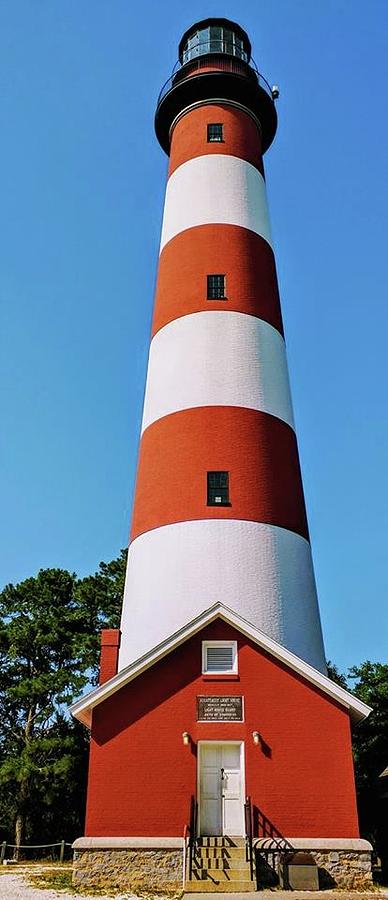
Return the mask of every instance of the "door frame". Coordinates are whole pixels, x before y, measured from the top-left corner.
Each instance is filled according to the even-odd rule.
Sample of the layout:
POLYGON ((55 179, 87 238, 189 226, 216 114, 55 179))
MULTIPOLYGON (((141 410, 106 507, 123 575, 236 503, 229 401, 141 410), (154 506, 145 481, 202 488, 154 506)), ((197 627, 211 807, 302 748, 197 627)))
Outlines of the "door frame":
MULTIPOLYGON (((199 740, 197 743, 197 799, 198 805, 197 828, 197 836, 201 836, 201 786, 200 782, 201 766, 202 749, 210 745, 234 745, 240 747, 240 767, 241 789, 242 819, 244 824, 245 778, 245 744, 244 740, 229 740, 214 739, 210 740, 199 740)), ((224 814, 221 819, 224 820, 224 814)))

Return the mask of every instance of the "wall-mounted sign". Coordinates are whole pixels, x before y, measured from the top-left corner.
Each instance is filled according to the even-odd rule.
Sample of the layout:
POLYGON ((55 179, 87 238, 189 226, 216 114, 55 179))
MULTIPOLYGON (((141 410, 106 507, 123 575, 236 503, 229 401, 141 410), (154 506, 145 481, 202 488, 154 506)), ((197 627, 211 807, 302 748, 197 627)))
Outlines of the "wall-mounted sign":
POLYGON ((197 721, 243 721, 243 698, 240 696, 197 696, 197 721))

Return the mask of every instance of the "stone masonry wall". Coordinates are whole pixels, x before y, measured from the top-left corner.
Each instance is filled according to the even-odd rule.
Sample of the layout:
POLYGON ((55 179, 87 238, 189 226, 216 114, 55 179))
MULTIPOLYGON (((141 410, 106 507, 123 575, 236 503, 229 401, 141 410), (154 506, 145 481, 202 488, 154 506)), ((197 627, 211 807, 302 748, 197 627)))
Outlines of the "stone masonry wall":
POLYGON ((122 849, 89 849, 85 850, 76 850, 74 855, 73 882, 77 887, 94 887, 128 889, 132 891, 154 891, 165 893, 174 893, 182 889, 182 851, 157 849, 146 850, 122 849))
MULTIPOLYGON (((92 849, 76 849, 74 856, 73 883, 78 887, 96 887, 143 892, 154 891, 158 893, 173 894, 182 890, 182 849, 140 849, 94 848, 92 849)), ((314 849, 309 851, 317 863, 319 870, 319 889, 339 888, 349 890, 366 891, 373 888, 371 870, 371 855, 370 851, 342 850, 322 850, 314 849)), ((279 853, 274 854, 275 859, 266 857, 259 852, 257 858, 258 887, 262 888, 276 877, 272 864, 277 869, 279 861, 279 853), (262 864, 265 858, 268 863, 262 864)))
MULTIPOLYGON (((360 891, 365 891, 373 889, 371 866, 371 851, 343 850, 326 850, 310 849, 306 851, 312 856, 318 867, 320 890, 335 888, 360 891)), ((273 887, 278 883, 278 872, 280 860, 280 852, 275 852, 268 855, 262 853, 256 847, 256 867, 259 890, 269 885, 273 887)))
POLYGON ((373 887, 371 867, 371 852, 341 851, 333 851, 314 851, 312 854, 319 868, 319 882, 320 888, 338 887, 343 889, 352 890, 369 890, 373 887))

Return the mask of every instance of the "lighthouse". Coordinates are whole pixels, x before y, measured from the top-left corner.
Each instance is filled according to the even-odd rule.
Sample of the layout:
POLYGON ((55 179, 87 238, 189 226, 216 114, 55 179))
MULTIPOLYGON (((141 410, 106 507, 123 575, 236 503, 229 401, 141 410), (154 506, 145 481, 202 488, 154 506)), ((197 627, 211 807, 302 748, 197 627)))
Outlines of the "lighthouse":
POLYGON ((104 885, 100 861, 108 859, 120 887, 254 891, 270 867, 269 840, 274 878, 284 878, 285 857, 308 851, 311 877, 323 868, 328 883, 354 887, 370 883, 370 846, 359 838, 351 747, 351 727, 367 716, 370 708, 328 679, 327 674, 289 383, 286 352, 262 158, 274 140, 277 126, 276 95, 253 62, 248 35, 238 24, 215 17, 195 24, 180 39, 178 63, 157 99, 155 135, 169 159, 127 569, 120 629, 102 632, 100 685, 73 705, 72 713, 92 730, 85 836, 76 841, 75 881, 104 885))
POLYGON ((120 669, 181 626, 190 618, 219 600, 321 671, 326 669, 288 376, 286 355, 262 158, 276 134, 276 110, 270 87, 252 65, 250 43, 245 32, 232 22, 210 20, 193 26, 183 37, 179 47, 180 68, 161 92, 156 111, 156 134, 169 159, 154 312, 121 631, 120 669))

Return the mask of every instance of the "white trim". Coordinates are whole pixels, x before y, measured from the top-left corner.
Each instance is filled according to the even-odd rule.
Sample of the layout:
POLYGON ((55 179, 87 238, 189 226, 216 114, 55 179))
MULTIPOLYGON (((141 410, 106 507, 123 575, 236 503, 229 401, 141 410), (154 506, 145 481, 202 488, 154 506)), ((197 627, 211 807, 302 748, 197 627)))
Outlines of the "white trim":
POLYGON ((372 845, 365 839, 348 838, 333 838, 285 837, 280 839, 272 838, 256 838, 253 842, 258 848, 265 847, 274 847, 287 843, 291 845, 295 849, 330 851, 336 850, 362 852, 371 852, 373 849, 372 845))
MULTIPOLYGON (((135 836, 121 837, 97 837, 91 836, 77 838, 72 845, 73 849, 80 851, 84 850, 137 849, 181 849, 184 844, 184 839, 178 836, 172 837, 139 837, 135 836)), ((371 852, 373 848, 371 844, 365 839, 330 838, 286 837, 280 840, 290 843, 296 850, 300 848, 326 851, 337 850, 361 852, 371 852)), ((265 838, 254 839, 255 847, 267 846, 271 842, 274 847, 277 839, 265 838)))
POLYGON ((91 837, 87 836, 76 839, 72 845, 73 850, 87 850, 100 849, 104 850, 117 849, 181 849, 184 845, 184 841, 183 837, 139 837, 135 836, 115 837, 107 836, 109 837, 91 837))
POLYGON ((300 675, 307 681, 347 709, 354 722, 360 722, 370 714, 371 708, 356 697, 332 681, 320 672, 272 639, 237 614, 220 603, 217 603, 192 620, 177 632, 121 671, 107 682, 95 688, 70 706, 70 711, 73 716, 90 727, 92 709, 98 705, 126 684, 133 680, 210 623, 219 618, 231 625, 275 658, 300 675))
POLYGON ((212 675, 233 674, 238 674, 238 665, 237 640, 206 640, 202 642, 202 674, 212 675), (213 647, 225 647, 233 649, 232 662, 232 666, 230 669, 210 670, 207 667, 207 653, 208 649, 213 647))

